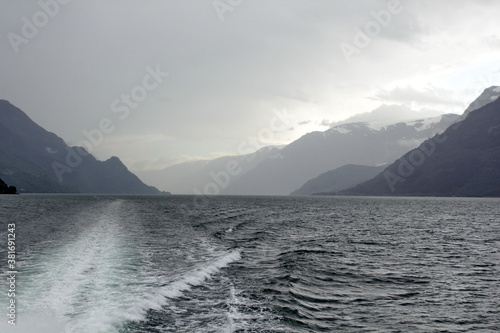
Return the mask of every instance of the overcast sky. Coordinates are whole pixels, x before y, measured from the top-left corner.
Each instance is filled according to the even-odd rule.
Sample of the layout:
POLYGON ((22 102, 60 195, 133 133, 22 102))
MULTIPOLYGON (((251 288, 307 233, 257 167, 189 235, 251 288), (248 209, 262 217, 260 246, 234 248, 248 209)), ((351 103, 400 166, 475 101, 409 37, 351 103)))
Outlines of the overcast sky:
POLYGON ((413 109, 460 113, 486 87, 500 84, 500 1, 444 1, 262 0, 173 0, 69 0, 16 1, 0 0, 0 99, 6 99, 23 110, 37 123, 60 136, 70 145, 76 145, 86 138, 82 132, 97 129, 105 118, 103 141, 89 145, 94 155, 103 160, 115 154, 132 170, 157 169, 181 161, 235 154, 242 143, 258 140, 257 145, 287 143, 310 131, 327 129, 326 124, 378 108, 381 104, 400 104, 413 109))

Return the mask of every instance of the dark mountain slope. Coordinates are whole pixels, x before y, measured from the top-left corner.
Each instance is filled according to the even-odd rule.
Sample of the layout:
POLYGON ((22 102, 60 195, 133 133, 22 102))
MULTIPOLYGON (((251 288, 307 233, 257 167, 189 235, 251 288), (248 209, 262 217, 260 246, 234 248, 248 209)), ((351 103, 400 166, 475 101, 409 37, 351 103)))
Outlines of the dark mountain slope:
POLYGON ((469 113, 464 120, 450 127, 441 135, 437 135, 426 141, 416 149, 409 152, 371 180, 339 193, 347 195, 394 195, 425 196, 500 196, 500 99, 469 113))
POLYGON ((156 194, 161 193, 155 188, 144 184, 122 164, 118 158, 113 157, 106 161, 99 161, 79 147, 68 147, 61 138, 54 134, 45 130, 34 122, 23 112, 5 100, 0 100, 0 176, 9 183, 17 187, 20 192, 51 193, 103 193, 126 194, 156 194))

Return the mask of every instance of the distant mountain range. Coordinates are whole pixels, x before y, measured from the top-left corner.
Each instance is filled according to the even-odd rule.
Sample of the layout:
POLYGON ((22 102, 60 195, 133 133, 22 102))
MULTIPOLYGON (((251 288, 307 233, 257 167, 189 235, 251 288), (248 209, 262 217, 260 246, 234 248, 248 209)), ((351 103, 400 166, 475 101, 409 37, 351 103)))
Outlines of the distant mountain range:
POLYGON ((22 111, 5 100, 0 100, 0 176, 6 183, 17 187, 18 192, 47 193, 98 193, 121 194, 161 194, 159 190, 154 187, 146 185, 137 177, 127 169, 117 157, 112 157, 106 161, 99 161, 80 147, 69 147, 56 135, 47 131, 35 123, 22 111))
MULTIPOLYGON (((370 113, 354 116, 348 121, 334 124, 326 131, 309 133, 283 147, 265 147, 251 154, 239 156, 227 156, 212 160, 186 162, 160 170, 138 172, 141 178, 163 189, 168 189, 177 194, 280 195, 342 194, 347 195, 429 195, 498 196, 500 187, 500 114, 499 105, 500 87, 492 87, 485 90, 465 111, 463 115, 449 114, 410 120, 413 111, 405 109, 395 118, 407 120, 390 123, 383 119, 384 114, 398 114, 399 106, 384 106, 370 113)), ((146 185, 125 167, 116 156, 100 162, 80 147, 68 147, 62 139, 39 126, 20 110, 6 101, 0 99, 0 178, 10 185, 16 186, 19 192, 160 194, 155 187, 146 185)))
POLYGON ((390 164, 428 139, 434 137, 465 118, 475 110, 488 105, 500 95, 500 87, 492 87, 485 90, 465 111, 463 115, 449 114, 434 116, 431 111, 424 115, 432 116, 418 119, 410 119, 420 114, 400 106, 383 106, 369 113, 354 116, 343 122, 334 123, 327 131, 309 133, 282 148, 269 148, 247 156, 225 157, 210 161, 196 161, 175 165, 160 171, 148 172, 141 172, 139 176, 164 188, 172 188, 174 193, 191 194, 265 195, 309 195, 317 193, 330 194, 347 189, 370 179, 383 169, 379 165, 390 164), (229 175, 225 170, 229 161, 236 161, 241 167, 236 175, 229 175), (393 124, 386 119, 397 119, 393 124))
MULTIPOLYGON (((213 194, 215 188, 220 194, 235 195, 288 195, 303 185, 307 181, 323 173, 348 164, 369 165, 378 165, 390 163, 428 138, 445 130, 449 125, 461 120, 459 115, 449 114, 435 117, 396 123, 382 126, 379 121, 375 123, 361 122, 339 124, 323 132, 313 132, 305 135, 281 149, 275 148, 263 149, 247 156, 233 157, 224 157, 211 161, 195 161, 172 166, 160 171, 138 172, 139 176, 146 181, 150 181, 160 188, 167 188, 177 194, 213 194), (214 175, 223 173, 229 160, 241 161, 241 170, 237 175, 231 176, 228 182, 215 182, 214 175)), ((395 112, 396 108, 389 108, 391 112, 395 112)))
POLYGON ((338 192, 343 195, 387 195, 420 196, 500 196, 500 97, 500 87, 490 87, 465 112, 465 119, 447 129, 443 134, 432 137, 397 160, 374 178, 352 188, 338 192))
POLYGON ((264 147, 251 154, 236 156, 226 156, 211 160, 200 160, 187 162, 173 165, 162 170, 146 171, 136 171, 137 175, 146 182, 153 183, 161 189, 169 189, 172 193, 179 194, 217 194, 226 193, 226 188, 232 183, 237 181, 247 173, 259 165, 267 159, 271 158, 281 150, 277 147, 264 147))

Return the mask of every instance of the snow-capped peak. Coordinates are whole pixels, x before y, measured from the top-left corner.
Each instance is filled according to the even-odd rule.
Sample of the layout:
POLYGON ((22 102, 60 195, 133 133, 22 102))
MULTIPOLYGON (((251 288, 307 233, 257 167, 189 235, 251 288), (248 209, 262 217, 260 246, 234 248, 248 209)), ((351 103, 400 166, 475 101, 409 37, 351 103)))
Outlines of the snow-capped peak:
POLYGON ((471 103, 469 107, 464 111, 463 118, 464 118, 471 112, 476 110, 496 100, 500 95, 500 86, 493 86, 484 90, 482 94, 475 100, 471 103))

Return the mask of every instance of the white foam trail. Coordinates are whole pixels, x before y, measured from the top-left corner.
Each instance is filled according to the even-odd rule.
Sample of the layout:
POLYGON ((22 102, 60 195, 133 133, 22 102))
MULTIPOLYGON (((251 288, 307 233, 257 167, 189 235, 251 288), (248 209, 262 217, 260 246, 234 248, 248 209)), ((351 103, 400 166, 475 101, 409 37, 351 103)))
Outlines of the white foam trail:
POLYGON ((227 266, 231 263, 241 259, 241 256, 239 251, 236 250, 206 265, 201 266, 192 271, 185 276, 179 280, 166 287, 162 288, 162 295, 166 297, 171 298, 179 297, 182 293, 182 291, 188 290, 191 286, 195 286, 200 284, 208 278, 213 274, 217 272, 222 268, 227 266))
POLYGON ((134 212, 119 201, 115 201, 95 208, 80 216, 76 224, 84 227, 79 235, 68 234, 72 239, 61 239, 50 247, 33 248, 33 255, 26 261, 22 271, 23 283, 19 285, 23 292, 19 299, 23 311, 19 313, 19 324, 15 329, 20 332, 63 333, 102 333, 116 332, 128 321, 145 321, 148 309, 159 309, 192 287, 201 284, 224 267, 241 258, 240 251, 222 252, 204 238, 195 241, 204 249, 195 251, 203 255, 194 256, 200 261, 190 270, 182 272, 178 270, 177 276, 172 276, 173 271, 165 271, 165 267, 158 267, 158 262, 149 260, 158 248, 152 250, 138 239, 142 233, 139 226, 134 230, 136 216, 129 216, 134 212), (48 321, 40 318, 53 318, 48 321), (49 322, 46 326, 39 324, 49 322))
POLYGON ((143 300, 135 307, 134 311, 129 312, 126 317, 131 320, 141 320, 145 318, 145 314, 148 309, 152 309, 159 310, 163 306, 168 304, 168 299, 173 299, 182 296, 183 292, 189 290, 194 286, 200 285, 214 274, 218 272, 223 268, 228 266, 231 263, 240 260, 241 256, 239 251, 236 250, 213 260, 199 264, 194 269, 184 274, 177 279, 160 288, 157 294, 143 300))

